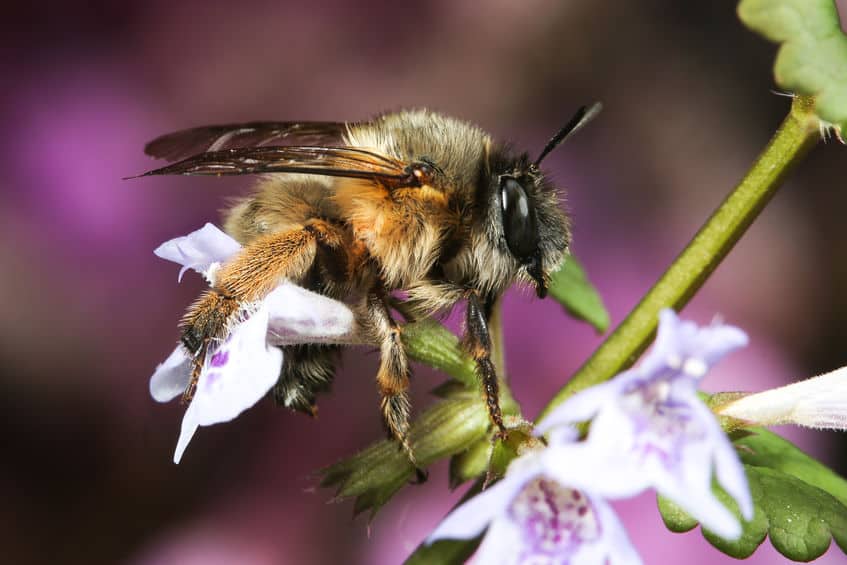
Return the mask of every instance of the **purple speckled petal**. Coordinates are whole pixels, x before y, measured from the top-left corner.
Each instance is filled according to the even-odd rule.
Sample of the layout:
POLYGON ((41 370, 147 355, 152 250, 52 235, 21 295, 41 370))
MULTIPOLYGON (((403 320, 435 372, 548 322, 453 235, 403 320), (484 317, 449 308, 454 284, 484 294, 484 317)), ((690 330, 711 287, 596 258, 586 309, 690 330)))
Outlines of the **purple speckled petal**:
POLYGON ((266 394, 277 381, 282 361, 282 353, 279 348, 268 346, 266 338, 268 322, 268 310, 263 305, 246 320, 234 327, 229 338, 208 359, 201 373, 193 400, 186 411, 174 458, 175 463, 179 462, 189 441, 198 427, 232 420, 245 410, 251 407, 266 394))
POLYGON ((525 454, 514 460, 501 481, 457 507, 426 540, 427 545, 439 539, 468 539, 476 536, 488 527, 485 537, 475 557, 475 563, 517 564, 532 563, 580 564, 605 563, 609 558, 611 563, 636 564, 640 561, 611 509, 602 501, 585 492, 566 486, 544 472, 550 448, 525 454))
POLYGON ((167 402, 182 394, 189 384, 190 378, 190 359, 183 346, 178 346, 167 359, 157 367, 149 382, 150 395, 158 402, 167 402))
POLYGON ((213 264, 223 262, 227 260, 239 251, 241 247, 239 243, 212 224, 208 223, 201 228, 187 235, 169 240, 160 245, 154 252, 158 257, 175 262, 183 266, 179 274, 178 280, 180 280, 187 269, 193 269, 209 279, 209 269, 213 264))

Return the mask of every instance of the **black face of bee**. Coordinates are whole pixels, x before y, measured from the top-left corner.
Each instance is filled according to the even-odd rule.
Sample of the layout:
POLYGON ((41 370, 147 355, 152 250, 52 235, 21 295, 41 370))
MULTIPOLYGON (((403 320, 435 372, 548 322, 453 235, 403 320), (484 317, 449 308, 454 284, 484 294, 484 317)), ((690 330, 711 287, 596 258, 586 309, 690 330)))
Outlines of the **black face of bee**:
POLYGON ((525 155, 517 156, 510 155, 507 148, 493 152, 487 194, 494 202, 490 204, 495 212, 492 217, 499 225, 497 230, 505 243, 503 251, 509 254, 533 280, 539 297, 546 296, 549 271, 556 268, 569 243, 567 219, 561 211, 556 192, 548 183, 535 165, 530 163, 525 155))

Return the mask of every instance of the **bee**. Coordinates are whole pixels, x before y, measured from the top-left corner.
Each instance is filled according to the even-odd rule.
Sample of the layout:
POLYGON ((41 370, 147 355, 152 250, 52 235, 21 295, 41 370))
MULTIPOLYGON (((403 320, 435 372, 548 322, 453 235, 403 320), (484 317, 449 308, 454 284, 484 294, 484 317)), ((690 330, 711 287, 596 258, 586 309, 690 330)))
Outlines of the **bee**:
MULTIPOLYGON (((402 291, 404 316, 421 316, 447 311, 460 301, 467 301, 464 346, 475 361, 490 420, 499 436, 506 434, 498 397, 498 380, 492 360, 488 325, 495 302, 516 280, 532 285, 539 297, 545 297, 550 277, 567 255, 570 242, 569 218, 561 208, 558 194, 539 166, 548 153, 597 114, 600 104, 580 108, 533 161, 471 124, 427 110, 388 113, 364 122, 262 122, 200 127, 161 136, 145 146, 146 154, 173 163, 140 175, 262 175, 251 195, 236 201, 224 214, 224 229, 244 246, 241 252, 216 272, 215 285, 190 306, 180 325, 182 343, 194 356, 194 386, 211 342, 225 338, 230 324, 245 304, 262 299, 284 279, 351 305, 364 338, 380 348, 380 364, 376 377, 382 417, 388 431, 418 468, 408 439, 410 366, 404 349, 402 328, 392 316, 393 292, 402 291)), ((332 384, 339 345, 310 344, 283 347, 284 361, 272 395, 279 404, 314 416, 317 396, 332 384)))

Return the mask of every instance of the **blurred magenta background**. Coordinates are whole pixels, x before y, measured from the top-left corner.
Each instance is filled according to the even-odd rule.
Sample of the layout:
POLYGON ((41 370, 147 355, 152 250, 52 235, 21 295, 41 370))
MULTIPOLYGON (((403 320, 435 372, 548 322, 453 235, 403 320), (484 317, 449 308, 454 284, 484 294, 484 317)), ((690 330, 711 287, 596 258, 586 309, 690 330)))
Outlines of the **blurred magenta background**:
MULTIPOLYGON (((5 6, 2 22, 3 123, 0 222, 0 407, 4 424, 0 479, 0 548, 7 563, 251 564, 400 563, 461 495, 447 492, 445 464, 435 468, 427 485, 407 488, 368 525, 365 518, 352 519, 352 504, 326 504, 333 493, 315 489, 314 471, 382 437, 374 383, 377 355, 360 349, 347 352, 332 395, 322 398, 320 420, 313 421, 263 402, 232 423, 200 429, 179 467, 170 462, 184 409, 177 402, 159 406, 148 396, 148 376, 175 344, 180 313, 203 286, 198 276, 176 285, 177 267, 152 256, 158 243, 216 220, 227 198, 247 190, 251 179, 162 178, 121 181, 155 165, 141 153, 145 142, 162 133, 195 125, 259 119, 354 120, 401 107, 426 106, 465 118, 535 154, 579 105, 599 99, 606 105, 601 118, 545 161, 557 184, 566 188, 575 226, 574 252, 583 260, 617 323, 646 291, 751 163, 787 111, 789 99, 771 93, 774 47, 741 27, 731 2, 469 1, 325 3, 131 0, 122 2, 97 1, 5 6)), ((749 331, 753 344, 724 362, 706 381, 709 390, 760 389, 847 365, 847 266, 845 148, 833 143, 816 148, 683 314, 704 323, 717 314, 749 331)), ((532 418, 602 339, 553 304, 514 291, 505 302, 507 362, 516 396, 532 418)), ((707 545, 697 531, 678 536, 664 531, 651 495, 617 505, 646 563, 732 563, 707 545)), ((841 471, 847 471, 843 436, 788 430, 790 437, 841 471)), ((443 377, 419 366, 414 384, 417 411, 443 377)), ((750 563, 772 563, 783 559, 765 543, 750 563)), ((834 548, 820 562, 844 563, 844 556, 834 548)))

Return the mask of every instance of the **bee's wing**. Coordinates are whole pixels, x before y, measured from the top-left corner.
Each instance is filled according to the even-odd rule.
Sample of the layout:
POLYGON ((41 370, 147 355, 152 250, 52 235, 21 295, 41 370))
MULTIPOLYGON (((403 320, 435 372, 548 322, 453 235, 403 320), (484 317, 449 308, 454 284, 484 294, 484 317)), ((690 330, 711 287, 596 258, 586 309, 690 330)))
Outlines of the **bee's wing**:
POLYGON ((147 155, 172 162, 205 152, 211 152, 242 147, 258 147, 272 145, 282 145, 287 142, 293 145, 342 145, 342 138, 348 125, 343 122, 250 122, 249 123, 203 126, 179 131, 161 136, 148 143, 144 150, 147 155))
POLYGON ((177 174, 182 175, 235 175, 273 173, 298 173, 355 178, 371 179, 394 184, 415 183, 416 179, 410 166, 405 162, 367 150, 352 147, 288 146, 269 146, 265 147, 245 147, 202 153, 167 166, 147 172, 140 176, 177 174))

